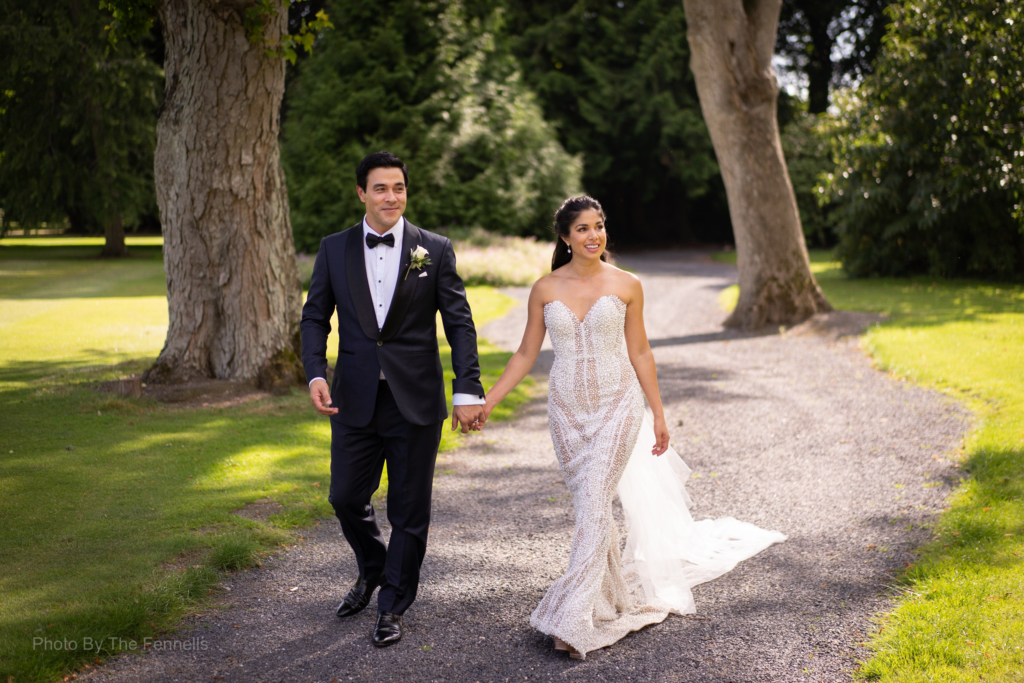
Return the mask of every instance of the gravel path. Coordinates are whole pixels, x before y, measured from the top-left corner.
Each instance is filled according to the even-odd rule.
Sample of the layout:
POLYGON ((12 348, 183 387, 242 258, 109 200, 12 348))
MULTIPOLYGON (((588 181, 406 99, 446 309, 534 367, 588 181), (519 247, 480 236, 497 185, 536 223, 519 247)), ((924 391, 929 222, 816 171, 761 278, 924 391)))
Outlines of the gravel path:
MULTIPOLYGON (((959 475, 943 456, 957 448, 968 425, 964 410, 940 396, 876 372, 853 341, 831 342, 818 337, 787 335, 746 336, 721 330, 717 294, 736 279, 733 267, 711 263, 699 254, 678 252, 621 259, 644 280, 648 323, 674 445, 696 474, 689 487, 697 519, 729 515, 789 534, 790 539, 745 562, 723 578, 696 588, 697 618, 673 616, 577 663, 552 650, 550 640, 529 629, 528 617, 548 586, 566 567, 572 531, 572 507, 551 449, 543 395, 528 405, 514 422, 494 424, 439 460, 432 529, 419 598, 406 617, 407 635, 399 645, 380 651, 370 645, 374 609, 342 622, 332 612, 355 576, 355 563, 334 520, 308 530, 304 542, 256 570, 229 577, 221 607, 189 619, 178 635, 206 649, 121 657, 80 679, 103 681, 667 681, 746 682, 847 681, 861 651, 856 647, 870 629, 870 614, 886 608, 893 570, 912 560, 911 549, 929 537, 928 527, 959 475)), ((484 336, 507 348, 516 348, 525 319, 525 306, 481 330, 484 336)), ((547 350, 537 368, 540 386, 551 356, 547 350)), ((526 290, 508 291, 523 301, 526 290)))

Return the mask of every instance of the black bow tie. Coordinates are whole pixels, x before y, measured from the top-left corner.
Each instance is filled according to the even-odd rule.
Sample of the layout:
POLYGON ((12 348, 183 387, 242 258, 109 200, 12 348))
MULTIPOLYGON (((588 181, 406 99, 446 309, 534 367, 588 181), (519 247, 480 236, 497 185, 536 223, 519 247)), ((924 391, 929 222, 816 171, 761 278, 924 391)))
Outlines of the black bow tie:
POLYGON ((375 248, 378 244, 384 244, 390 247, 394 247, 395 239, 393 234, 387 234, 383 236, 379 236, 368 232, 366 235, 366 244, 371 249, 375 248))

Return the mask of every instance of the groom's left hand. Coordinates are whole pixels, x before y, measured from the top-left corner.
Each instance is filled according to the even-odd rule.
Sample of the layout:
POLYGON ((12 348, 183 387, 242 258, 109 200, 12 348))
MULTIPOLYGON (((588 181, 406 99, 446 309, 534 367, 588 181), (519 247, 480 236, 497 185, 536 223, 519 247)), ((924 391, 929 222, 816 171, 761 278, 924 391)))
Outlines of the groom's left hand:
POLYGON ((460 405, 453 408, 452 423, 451 431, 455 431, 461 424, 461 429, 462 433, 467 433, 471 430, 476 431, 480 431, 487 420, 483 405, 460 405))

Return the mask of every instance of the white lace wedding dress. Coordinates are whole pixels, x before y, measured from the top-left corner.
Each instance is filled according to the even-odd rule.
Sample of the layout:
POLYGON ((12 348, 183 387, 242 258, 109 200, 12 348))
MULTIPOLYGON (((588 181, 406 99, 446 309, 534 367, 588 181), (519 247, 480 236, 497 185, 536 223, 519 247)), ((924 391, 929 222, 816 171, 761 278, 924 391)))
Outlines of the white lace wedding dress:
POLYGON ((725 574, 738 563, 786 537, 731 518, 695 522, 688 511, 690 501, 683 487, 691 472, 672 449, 657 458, 650 453, 655 441, 652 420, 645 410, 642 390, 624 348, 625 303, 611 294, 598 300, 581 322, 565 304, 557 300, 544 306, 544 319, 556 354, 549 378, 549 420, 554 449, 574 504, 575 526, 567 572, 552 584, 530 619, 531 626, 544 633, 558 637, 583 654, 613 644, 628 633, 665 619, 669 613, 683 614, 696 612, 690 587, 725 574), (611 504, 617 490, 625 512, 628 530, 625 551, 620 553, 620 539, 611 504))

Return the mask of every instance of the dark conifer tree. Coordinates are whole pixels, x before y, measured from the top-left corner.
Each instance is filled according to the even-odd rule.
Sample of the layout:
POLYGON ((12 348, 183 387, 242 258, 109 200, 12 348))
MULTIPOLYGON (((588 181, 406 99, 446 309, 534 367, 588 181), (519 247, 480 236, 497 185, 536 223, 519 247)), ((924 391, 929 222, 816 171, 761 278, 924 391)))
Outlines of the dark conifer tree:
POLYGON ((583 183, 587 191, 601 200, 609 214, 609 227, 616 242, 730 241, 732 237, 725 196, 710 137, 704 123, 690 69, 683 4, 677 0, 524 0, 510 3, 509 35, 528 81, 543 102, 545 115, 557 125, 562 143, 570 153, 584 156, 583 183))
POLYGON ((507 50, 503 32, 503 11, 485 7, 467 7, 458 1, 440 2, 335 0, 326 7, 337 29, 323 36, 312 56, 303 62, 289 88, 283 152, 288 179, 294 238, 298 250, 315 251, 321 237, 354 224, 364 213, 355 193, 355 166, 366 153, 386 149, 399 155, 410 166, 409 219, 427 229, 478 226, 503 233, 548 235, 551 214, 566 196, 579 190, 580 161, 565 152, 521 76, 517 62, 507 50))
POLYGON ((124 232, 155 211, 153 183, 153 154, 160 69, 142 46, 125 40, 112 47, 105 29, 111 18, 93 1, 63 0, 29 3, 0 0, 0 163, 0 207, 4 212, 4 225, 13 221, 27 227, 67 219, 75 230, 106 234, 105 256, 126 255, 124 232))

